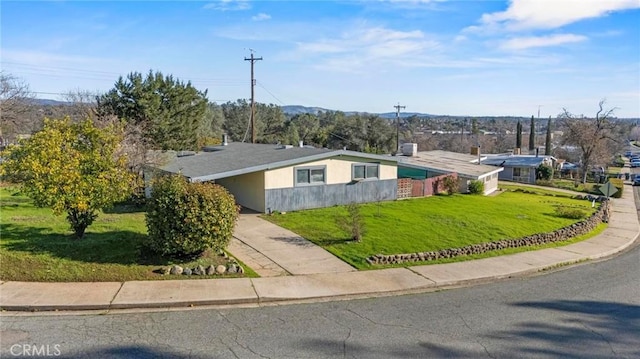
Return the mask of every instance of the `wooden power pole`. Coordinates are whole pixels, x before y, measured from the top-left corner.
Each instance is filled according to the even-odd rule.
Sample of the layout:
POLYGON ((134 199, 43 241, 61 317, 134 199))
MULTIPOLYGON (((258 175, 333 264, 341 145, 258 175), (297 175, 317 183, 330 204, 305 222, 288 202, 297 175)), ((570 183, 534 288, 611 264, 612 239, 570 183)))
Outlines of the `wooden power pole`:
POLYGON ((399 103, 393 107, 396 109, 396 154, 400 152, 400 145, 399 141, 400 137, 399 131, 400 125, 400 109, 404 109, 407 107, 405 106, 401 106, 399 103))
POLYGON ((256 143, 256 136, 255 115, 255 103, 254 90, 256 82, 254 75, 254 65, 256 61, 263 60, 262 56, 258 58, 254 57, 254 51, 250 49, 251 53, 250 58, 244 58, 245 61, 250 61, 251 65, 251 112, 250 116, 251 126, 251 139, 252 143, 256 143))

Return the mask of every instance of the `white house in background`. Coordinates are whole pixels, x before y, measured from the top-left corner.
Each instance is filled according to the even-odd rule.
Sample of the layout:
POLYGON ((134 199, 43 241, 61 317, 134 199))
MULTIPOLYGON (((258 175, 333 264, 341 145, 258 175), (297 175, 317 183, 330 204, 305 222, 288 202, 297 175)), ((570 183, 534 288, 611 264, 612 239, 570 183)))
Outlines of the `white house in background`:
POLYGON ((481 161, 482 164, 492 166, 500 167, 504 169, 503 171, 499 173, 499 179, 504 180, 532 184, 536 184, 536 168, 542 164, 548 165, 555 169, 556 160, 557 161, 555 157, 548 155, 519 155, 508 154, 504 155, 486 155, 481 161))
POLYGON ((473 180, 482 181, 484 184, 484 195, 492 193, 498 189, 498 182, 499 174, 504 169, 500 167, 489 166, 484 164, 478 164, 478 155, 473 155, 439 150, 418 152, 416 147, 412 146, 416 144, 403 144, 403 146, 411 146, 411 151, 403 151, 403 156, 398 156, 398 178, 408 177, 416 179, 423 179, 438 176, 445 174, 457 173, 459 188, 460 193, 469 193, 469 183, 473 180))

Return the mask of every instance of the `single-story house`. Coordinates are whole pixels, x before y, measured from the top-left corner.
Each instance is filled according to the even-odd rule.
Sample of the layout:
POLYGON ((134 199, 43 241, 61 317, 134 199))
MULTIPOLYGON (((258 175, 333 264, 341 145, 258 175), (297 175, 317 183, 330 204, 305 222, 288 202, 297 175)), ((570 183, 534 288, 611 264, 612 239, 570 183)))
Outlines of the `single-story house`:
POLYGON ((481 161, 482 164, 504 168, 504 171, 499 173, 499 179, 523 183, 536 184, 536 168, 542 164, 544 164, 555 168, 556 159, 552 156, 546 155, 518 155, 508 154, 506 155, 486 155, 481 161))
POLYGON ((469 183, 473 180, 484 182, 484 194, 490 194, 498 189, 498 174, 504 169, 477 163, 479 156, 467 154, 447 151, 436 150, 434 151, 411 152, 407 150, 403 156, 398 156, 398 178, 404 178, 425 179, 448 174, 457 173, 459 188, 460 193, 469 193, 469 183))
POLYGON ((157 171, 168 173, 180 173, 193 182, 209 181, 221 185, 234 195, 237 203, 243 207, 263 213, 291 211, 347 204, 393 200, 397 199, 397 167, 395 157, 363 153, 344 150, 333 150, 301 146, 240 143, 231 142, 222 145, 207 147, 201 152, 179 153, 171 158, 163 165, 147 169, 144 174, 147 185, 147 196, 149 192, 149 181, 157 171))

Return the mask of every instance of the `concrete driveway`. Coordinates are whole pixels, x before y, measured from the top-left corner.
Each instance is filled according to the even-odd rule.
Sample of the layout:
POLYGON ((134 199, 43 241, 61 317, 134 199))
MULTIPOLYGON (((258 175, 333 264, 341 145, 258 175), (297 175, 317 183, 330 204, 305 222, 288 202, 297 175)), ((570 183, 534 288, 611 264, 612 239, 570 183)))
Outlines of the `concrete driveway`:
POLYGON ((241 213, 234 234, 234 239, 227 250, 262 276, 302 275, 311 274, 338 273, 353 272, 357 270, 336 257, 327 251, 292 232, 260 218, 258 213, 241 213))

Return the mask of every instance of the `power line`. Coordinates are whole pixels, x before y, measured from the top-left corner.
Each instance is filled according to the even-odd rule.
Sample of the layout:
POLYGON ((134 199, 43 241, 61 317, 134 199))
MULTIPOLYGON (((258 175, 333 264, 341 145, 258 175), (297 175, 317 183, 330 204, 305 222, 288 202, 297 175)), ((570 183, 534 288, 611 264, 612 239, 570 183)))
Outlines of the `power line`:
POLYGON ((270 91, 265 87, 264 86, 263 84, 258 81, 257 84, 269 94, 277 101, 281 104, 284 105, 286 104, 277 97, 270 91))

